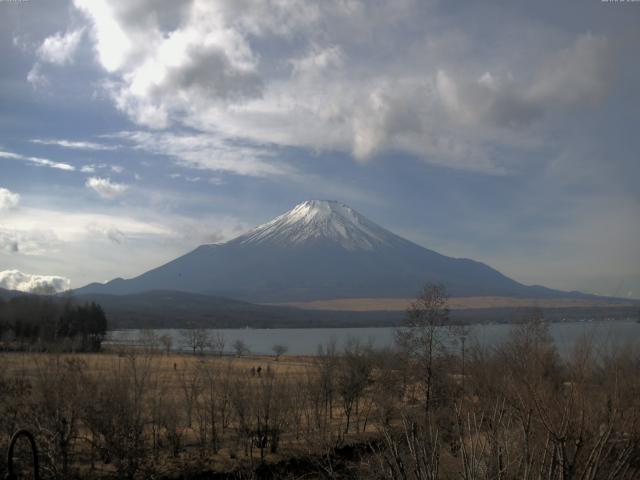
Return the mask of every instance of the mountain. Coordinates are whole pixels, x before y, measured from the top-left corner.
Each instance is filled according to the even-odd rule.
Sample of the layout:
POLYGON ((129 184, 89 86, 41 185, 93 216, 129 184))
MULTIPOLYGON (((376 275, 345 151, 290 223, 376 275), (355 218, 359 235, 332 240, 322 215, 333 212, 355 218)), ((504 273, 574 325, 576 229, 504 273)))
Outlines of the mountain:
POLYGON ((376 224, 346 205, 333 201, 312 200, 301 203, 288 212, 226 243, 203 245, 181 257, 132 279, 115 279, 105 284, 93 283, 79 289, 75 293, 131 294, 155 290, 169 290, 225 296, 255 302, 279 302, 361 297, 413 297, 427 281, 443 283, 452 296, 505 296, 549 298, 574 295, 537 286, 525 286, 509 278, 485 264, 469 259, 447 257, 402 238, 376 224))

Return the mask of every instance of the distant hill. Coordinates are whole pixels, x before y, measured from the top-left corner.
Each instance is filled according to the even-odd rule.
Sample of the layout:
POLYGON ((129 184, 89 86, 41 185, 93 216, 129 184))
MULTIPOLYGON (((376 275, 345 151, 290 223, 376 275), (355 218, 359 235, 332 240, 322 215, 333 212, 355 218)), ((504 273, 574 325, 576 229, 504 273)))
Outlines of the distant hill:
MULTIPOLYGON (((208 328, 296 328, 393 326, 401 324, 406 312, 394 305, 379 304, 380 310, 336 310, 340 302, 329 310, 323 310, 320 301, 317 309, 282 306, 259 305, 223 297, 176 291, 152 291, 126 295, 84 294, 72 297, 75 304, 96 302, 105 310, 109 330, 136 328, 182 328, 194 326, 208 328)), ((616 304, 586 304, 580 301, 569 307, 565 302, 550 302, 542 304, 543 317, 551 321, 587 319, 636 318, 639 313, 640 303, 616 304)), ((469 308, 453 299, 451 315, 452 321, 466 323, 509 322, 522 320, 530 316, 532 308, 516 301, 512 306, 492 306, 490 301, 486 306, 469 308)), ((34 294, 0 289, 0 299, 6 301, 15 296, 29 296, 34 294)))
POLYGON ((176 291, 151 291, 127 295, 87 294, 76 295, 76 299, 81 302, 94 301, 103 307, 108 316, 110 329, 127 328, 181 328, 192 326, 211 328, 277 328, 369 326, 398 324, 403 316, 403 312, 351 312, 341 311, 335 312, 307 310, 285 307, 259 305, 223 297, 176 291))
MULTIPOLYGON (((183 328, 191 326, 210 328, 287 328, 400 326, 405 315, 403 310, 388 311, 384 310, 368 311, 311 310, 280 306, 259 305, 222 297, 174 291, 151 291, 136 294, 124 295, 90 294, 78 295, 76 300, 82 302, 94 301, 102 306, 107 314, 110 329, 145 328, 183 328)), ((544 317, 551 321, 587 319, 632 318, 637 314, 638 304, 554 306, 542 307, 544 317)), ((466 323, 509 322, 523 320, 529 317, 532 311, 530 306, 513 305, 508 307, 456 308, 451 311, 452 321, 466 323)))
POLYGON ((332 201, 308 201, 298 205, 290 211, 226 243, 203 245, 183 256, 132 279, 115 279, 105 284, 93 283, 77 290, 75 294, 131 294, 159 290, 166 290, 215 295, 262 303, 321 300, 343 298, 413 298, 426 282, 443 283, 452 296, 494 296, 544 298, 587 297, 579 292, 563 292, 539 286, 524 286, 485 264, 472 260, 445 256, 404 239, 381 227, 344 204, 332 201))
POLYGON ((27 293, 19 291, 0 288, 0 299, 5 300, 7 300, 16 296, 24 295, 28 294, 27 293))

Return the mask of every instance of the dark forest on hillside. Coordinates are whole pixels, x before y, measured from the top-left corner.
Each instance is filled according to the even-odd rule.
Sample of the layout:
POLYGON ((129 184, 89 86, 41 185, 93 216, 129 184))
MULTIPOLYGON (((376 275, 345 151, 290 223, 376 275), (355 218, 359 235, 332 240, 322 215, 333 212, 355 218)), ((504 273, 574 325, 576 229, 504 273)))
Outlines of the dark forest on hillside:
POLYGON ((46 296, 28 295, 20 295, 7 300, 0 299, 0 344, 5 349, 31 349, 73 351, 98 351, 107 330, 107 318, 101 306, 94 302, 78 304, 70 298, 64 299, 46 296))

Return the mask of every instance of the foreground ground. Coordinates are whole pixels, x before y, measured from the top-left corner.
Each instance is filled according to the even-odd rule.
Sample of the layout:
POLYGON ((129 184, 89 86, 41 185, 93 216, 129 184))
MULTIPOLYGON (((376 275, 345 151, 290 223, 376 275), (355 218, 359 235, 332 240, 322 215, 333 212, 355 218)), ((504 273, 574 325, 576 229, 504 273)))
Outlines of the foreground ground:
MULTIPOLYGON (((504 344, 491 350, 470 349, 453 356, 439 349, 438 329, 416 329, 406 343, 393 351, 376 351, 353 342, 341 353, 328 344, 315 357, 225 357, 165 354, 154 349, 106 351, 98 354, 0 353, 0 448, 4 449, 13 430, 25 427, 36 434, 44 478, 259 478, 496 479, 632 479, 640 476, 640 355, 632 349, 605 350, 593 341, 578 341, 570 358, 559 358, 544 323, 535 320, 516 329, 504 344)), ((23 448, 17 454, 18 461, 27 457, 23 448)))

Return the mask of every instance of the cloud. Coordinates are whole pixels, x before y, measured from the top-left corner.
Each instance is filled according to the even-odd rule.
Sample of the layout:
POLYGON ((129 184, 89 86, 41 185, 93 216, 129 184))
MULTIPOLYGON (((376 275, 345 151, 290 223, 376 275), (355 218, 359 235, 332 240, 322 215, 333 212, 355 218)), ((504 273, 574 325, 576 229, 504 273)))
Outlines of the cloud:
POLYGON ((168 6, 167 1, 153 4, 147 1, 110 4, 76 0, 75 5, 91 20, 98 59, 106 72, 121 72, 120 81, 111 83, 111 92, 119 108, 135 118, 138 123, 157 128, 163 128, 171 124, 170 113, 175 109, 181 110, 185 99, 223 102, 257 96, 261 94, 261 81, 256 71, 258 61, 243 35, 227 25, 219 5, 201 1, 187 2, 180 12, 186 18, 180 28, 164 29, 163 20, 168 20, 162 9, 168 6))
POLYGON ((116 244, 121 244, 126 240, 126 236, 120 229, 113 225, 109 225, 98 223, 90 223, 87 227, 87 231, 91 233, 96 234, 103 236, 112 242, 116 244))
POLYGON ((9 190, 5 188, 0 187, 0 212, 7 210, 13 209, 17 207, 20 199, 20 195, 9 190))
MULTIPOLYGON (((382 153, 405 152, 437 165, 496 174, 504 174, 507 168, 499 153, 504 149, 545 142, 532 127, 550 112, 586 107, 610 92, 610 45, 605 37, 587 33, 554 37, 552 47, 540 31, 533 42, 517 39, 513 51, 524 50, 528 55, 512 56, 478 48, 474 32, 465 33, 436 6, 410 0, 389 4, 331 1, 319 4, 300 1, 282 2, 236 2, 218 3, 194 0, 171 6, 171 2, 123 1, 110 3, 75 0, 75 6, 89 19, 97 60, 110 77, 105 86, 116 106, 140 125, 159 129, 177 125, 214 137, 209 157, 198 147, 189 146, 177 152, 175 137, 154 150, 163 150, 192 166, 249 175, 267 175, 271 164, 280 169, 274 156, 254 155, 244 162, 229 152, 228 145, 296 146, 315 150, 347 152, 363 163, 382 153)), ((493 39, 497 44, 506 44, 498 28, 493 39)))
POLYGON ((120 165, 103 163, 98 164, 90 164, 84 165, 79 169, 83 173, 94 173, 98 170, 107 170, 114 173, 120 174, 124 172, 124 167, 120 165))
POLYGON ((4 158, 24 161, 33 164, 37 166, 46 167, 66 171, 75 171, 75 167, 67 163, 62 162, 58 162, 43 158, 23 155, 5 151, 0 151, 0 158, 4 158))
POLYGON ((14 232, 10 232, 0 228, 0 251, 8 253, 16 253, 20 251, 20 245, 18 240, 14 232))
POLYGON ((31 142, 36 144, 57 146, 68 149, 89 150, 101 151, 106 150, 115 150, 119 147, 116 145, 107 145, 93 142, 83 141, 73 141, 61 139, 32 139, 31 142))
POLYGON ((544 60, 534 80, 525 95, 533 102, 542 102, 545 106, 560 105, 579 105, 583 103, 597 103, 607 93, 613 82, 611 51, 609 43, 605 37, 587 33, 577 37, 574 43, 562 49, 544 60))
MULTIPOLYGON (((77 205, 70 211, 64 211, 48 209, 38 209, 23 207, 18 210, 9 212, 3 216, 0 237, 24 243, 28 240, 37 249, 32 249, 32 253, 38 253, 50 246, 49 250, 57 249, 63 244, 83 242, 95 237, 97 233, 100 237, 108 236, 134 238, 163 238, 177 235, 174 230, 165 226, 160 222, 154 223, 147 218, 143 221, 137 219, 130 216, 98 213, 85 213, 77 212, 77 205)), ((24 249, 20 248, 21 253, 25 253, 24 249)), ((152 216, 149 212, 146 217, 152 216)))
MULTIPOLYGON (((196 176, 190 176, 179 173, 172 173, 167 175, 169 176, 167 177, 174 179, 182 179, 188 182, 195 183, 200 181, 203 180, 202 177, 196 176)), ((215 180, 212 182, 208 182, 215 185, 215 180)))
POLYGON ((128 142, 135 148, 150 153, 169 156, 175 159, 177 164, 185 167, 259 177, 288 175, 294 172, 292 168, 274 159, 273 151, 264 146, 242 143, 211 134, 185 134, 164 132, 160 133, 140 131, 130 131, 113 135, 120 140, 128 142))
POLYGON ((60 245, 60 241, 54 233, 50 230, 39 228, 28 229, 12 228, 9 222, 4 218, 3 223, 0 227, 0 252, 11 254, 32 255, 41 255, 56 251, 60 245))
POLYGON ((18 270, 6 270, 0 272, 0 288, 19 291, 43 294, 52 294, 68 290, 71 284, 69 279, 61 276, 49 275, 41 275, 24 273, 18 270))
POLYGON ((123 232, 122 232, 116 228, 110 228, 106 233, 107 238, 111 241, 118 244, 121 244, 125 239, 126 238, 123 232))
POLYGON ((36 62, 29 71, 27 75, 27 81, 35 88, 42 88, 48 85, 48 81, 46 77, 42 72, 42 66, 40 62, 36 62))
POLYGON ((295 75, 311 77, 322 74, 322 72, 332 68, 339 68, 343 66, 344 62, 344 54, 342 50, 339 46, 334 45, 326 47, 313 46, 309 52, 300 58, 294 58, 290 60, 293 67, 293 74, 295 75))
MULTIPOLYGON (((72 287, 78 287, 95 280, 103 281, 119 276, 132 277, 173 259, 203 243, 228 239, 238 235, 239 231, 246 231, 252 226, 229 214, 216 214, 211 212, 195 216, 187 214, 182 209, 179 213, 133 204, 128 204, 126 214, 99 213, 94 210, 82 212, 83 206, 76 203, 65 209, 37 209, 25 206, 2 215, 2 226, 0 230, 0 265, 25 272, 53 272, 73 279, 72 287), (11 242, 16 242, 18 250, 11 249, 11 242)), ((158 193, 165 201, 170 194, 164 191, 158 193)), ((60 200, 46 203, 58 205, 62 204, 60 200)))
POLYGON ((59 32, 46 38, 37 50, 37 56, 41 61, 57 65, 63 65, 71 63, 74 55, 79 45, 85 29, 81 28, 80 29, 63 34, 59 32))
POLYGON ((27 75, 27 81, 35 88, 41 88, 47 86, 49 82, 42 70, 44 64, 51 64, 61 66, 73 63, 73 59, 84 33, 84 27, 76 30, 67 32, 63 34, 59 32, 44 39, 36 51, 37 60, 33 65, 27 75))
POLYGON ((121 195, 128 190, 129 186, 124 184, 112 182, 109 178, 95 177, 91 177, 86 180, 85 185, 86 187, 91 189, 100 195, 102 198, 111 199, 121 195))
POLYGON ((437 70, 436 79, 436 90, 445 109, 452 119, 458 123, 478 125, 487 124, 509 128, 512 134, 513 129, 527 126, 547 113, 560 109, 597 103, 607 93, 612 82, 608 42, 605 37, 587 34, 577 36, 573 43, 560 50, 545 57, 531 77, 517 81, 511 73, 499 73, 487 71, 475 78, 465 73, 454 74, 444 69, 437 70))

